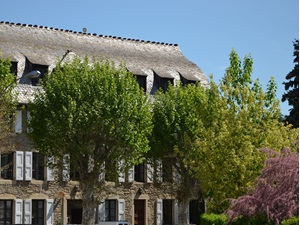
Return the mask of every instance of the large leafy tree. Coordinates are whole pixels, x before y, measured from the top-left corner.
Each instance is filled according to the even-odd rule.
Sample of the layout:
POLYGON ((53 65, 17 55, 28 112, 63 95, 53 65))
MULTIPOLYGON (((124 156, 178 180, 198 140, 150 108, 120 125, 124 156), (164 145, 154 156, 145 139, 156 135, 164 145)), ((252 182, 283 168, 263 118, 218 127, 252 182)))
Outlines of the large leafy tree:
POLYGON ((250 55, 246 55, 243 61, 239 58, 238 54, 233 50, 230 55, 230 64, 219 86, 216 86, 212 81, 209 93, 209 114, 203 119, 209 121, 201 133, 193 150, 192 158, 188 162, 195 162, 195 168, 203 190, 206 196, 208 209, 215 212, 221 212, 225 209, 228 202, 224 201, 228 198, 240 196, 247 191, 247 187, 251 186, 251 182, 257 177, 262 168, 265 156, 261 153, 260 148, 269 147, 279 152, 284 147, 289 147, 297 139, 298 131, 293 129, 289 126, 285 127, 278 120, 280 116, 279 102, 276 98, 276 84, 271 77, 266 91, 263 90, 258 80, 253 81, 251 77, 253 66, 253 61, 250 55))
POLYGON ((247 194, 236 199, 232 199, 230 208, 226 212, 232 221, 239 216, 252 217, 264 216, 278 225, 281 221, 298 214, 299 208, 299 157, 297 153, 293 152, 289 148, 285 148, 280 152, 276 152, 270 149, 266 149, 262 150, 269 156, 265 163, 265 167, 259 177, 255 180, 254 187, 247 194))
MULTIPOLYGON (((234 50, 230 53, 230 64, 220 84, 211 81, 209 86, 204 88, 199 84, 183 86, 170 87, 165 94, 161 93, 156 94, 153 109, 153 118, 154 124, 151 153, 156 157, 160 157, 169 160, 181 178, 173 183, 178 185, 178 195, 183 207, 199 190, 206 198, 208 210, 215 212, 221 212, 229 205, 224 199, 244 194, 263 167, 264 156, 259 149, 268 146, 278 150, 288 145, 297 138, 297 131, 293 131, 290 126, 285 127, 277 120, 280 116, 279 102, 276 98, 276 86, 274 80, 270 80, 267 91, 264 91, 259 82, 251 79, 253 64, 252 58, 246 55, 243 62, 234 50)), ((186 218, 182 216, 184 222, 186 218)))
POLYGON ((4 59, 0 58, 0 143, 1 143, 0 147, 0 151, 3 155, 3 153, 8 151, 8 149, 12 147, 11 138, 11 130, 13 122, 13 117, 16 105, 15 96, 13 90, 16 84, 15 81, 15 77, 10 70, 11 64, 9 59, 4 59))
POLYGON ((130 72, 122 65, 117 68, 110 61, 98 61, 94 60, 90 65, 88 57, 82 61, 77 57, 71 62, 63 65, 57 64, 56 68, 43 85, 43 91, 36 95, 34 101, 30 104, 31 116, 30 126, 31 130, 30 136, 36 149, 47 156, 55 158, 58 163, 64 159, 69 161, 79 173, 80 190, 82 194, 83 212, 83 219, 82 224, 89 225, 95 223, 95 208, 97 204, 97 190, 104 187, 104 183, 98 180, 106 166, 105 171, 116 171, 116 163, 123 159, 122 167, 126 167, 140 161, 144 153, 148 151, 148 142, 147 137, 151 131, 151 114, 148 99, 138 85, 130 72))
POLYGON ((294 62, 295 64, 293 70, 289 72, 286 76, 287 81, 283 83, 287 92, 283 94, 282 98, 282 102, 288 101, 288 104, 293 107, 288 111, 290 111, 289 115, 286 117, 286 121, 291 124, 295 127, 299 127, 299 40, 295 40, 293 44, 294 46, 294 52, 293 54, 295 58, 294 57, 294 62))

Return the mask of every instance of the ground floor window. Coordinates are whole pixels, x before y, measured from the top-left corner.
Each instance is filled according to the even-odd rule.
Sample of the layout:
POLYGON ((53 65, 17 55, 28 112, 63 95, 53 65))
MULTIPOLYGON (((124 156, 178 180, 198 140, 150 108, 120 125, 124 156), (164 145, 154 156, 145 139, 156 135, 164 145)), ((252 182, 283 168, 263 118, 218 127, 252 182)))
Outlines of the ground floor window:
POLYGON ((0 225, 11 225, 12 223, 12 200, 0 200, 0 225))
POLYGON ((173 223, 173 200, 164 199, 163 202, 163 224, 166 225, 172 225, 173 223))
POLYGON ((45 200, 32 200, 32 224, 35 225, 43 225, 44 223, 45 218, 44 217, 44 210, 45 212, 44 206, 45 200))
POLYGON ((113 221, 117 220, 117 201, 115 200, 105 200, 105 221, 113 221))

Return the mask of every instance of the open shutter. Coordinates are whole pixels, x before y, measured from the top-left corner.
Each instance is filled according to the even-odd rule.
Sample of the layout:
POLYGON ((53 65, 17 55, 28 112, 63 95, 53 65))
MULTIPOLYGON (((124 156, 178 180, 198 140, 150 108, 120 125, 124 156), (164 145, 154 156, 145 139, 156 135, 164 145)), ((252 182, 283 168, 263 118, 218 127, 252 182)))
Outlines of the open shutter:
POLYGON ((104 163, 100 166, 99 181, 105 181, 105 162, 102 162, 104 163))
POLYGON ((104 202, 99 205, 98 206, 98 223, 103 222, 101 221, 105 221, 105 201, 102 201, 104 202))
POLYGON ((153 179, 154 169, 150 161, 147 161, 147 172, 146 170, 147 176, 147 183, 153 183, 153 179))
POLYGON ((15 154, 15 167, 16 175, 15 173, 16 180, 23 180, 24 176, 24 170, 23 172, 24 164, 24 155, 22 151, 16 151, 15 154))
POLYGON ((53 206, 54 200, 52 199, 47 199, 46 202, 46 225, 53 225, 53 208, 54 204, 53 206))
POLYGON ((32 222, 32 218, 31 209, 32 211, 31 203, 31 199, 28 199, 24 200, 24 224, 31 224, 32 222))
POLYGON ((161 183, 163 181, 162 166, 162 160, 157 160, 156 163, 156 178, 158 179, 156 179, 158 183, 161 183))
POLYGON ((128 172, 128 182, 133 182, 134 180, 134 166, 130 168, 128 172))
POLYGON ((21 199, 16 199, 15 202, 15 224, 22 224, 23 222, 23 200, 21 199))
POLYGON ((161 199, 157 199, 156 210, 156 225, 162 225, 163 223, 163 200, 161 199))
POLYGON ((124 165, 124 160, 120 160, 118 163, 118 169, 119 179, 118 177, 119 182, 125 182, 125 178, 124 167, 123 169, 124 165))
POLYGON ((48 160, 49 165, 47 165, 46 170, 46 177, 47 181, 54 181, 54 170, 53 166, 54 162, 54 157, 49 157, 48 160))
POLYGON ((16 112, 16 116, 15 129, 15 133, 22 133, 22 111, 18 110, 16 112))
POLYGON ((124 220, 125 220, 125 200, 123 199, 119 199, 118 202, 118 219, 119 221, 124 220))
POLYGON ((177 225, 178 225, 178 201, 176 198, 174 201, 174 209, 173 207, 174 211, 174 224, 177 225))
POLYGON ((28 180, 32 180, 32 152, 25 152, 25 180, 30 181, 28 180))
POLYGON ((63 160, 62 176, 62 180, 65 181, 69 181, 70 177, 70 156, 71 155, 68 154, 64 155, 63 160))

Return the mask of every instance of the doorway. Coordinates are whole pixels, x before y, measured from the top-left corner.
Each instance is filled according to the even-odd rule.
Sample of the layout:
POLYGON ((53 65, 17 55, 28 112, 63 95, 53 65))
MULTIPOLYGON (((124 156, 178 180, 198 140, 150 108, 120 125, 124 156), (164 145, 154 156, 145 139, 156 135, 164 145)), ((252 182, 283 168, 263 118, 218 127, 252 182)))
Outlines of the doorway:
POLYGON ((134 200, 134 225, 145 225, 145 200, 134 200))

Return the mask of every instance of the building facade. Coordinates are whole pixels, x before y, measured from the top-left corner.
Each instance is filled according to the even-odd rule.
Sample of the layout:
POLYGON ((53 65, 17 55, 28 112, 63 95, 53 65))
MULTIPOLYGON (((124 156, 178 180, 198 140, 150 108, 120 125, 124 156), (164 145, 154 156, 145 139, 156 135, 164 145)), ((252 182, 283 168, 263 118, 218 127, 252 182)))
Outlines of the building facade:
MULTIPOLYGON (((14 144, 14 151, 1 153, 0 202, 0 224, 44 224, 48 225, 61 224, 80 224, 82 216, 81 194, 76 173, 69 164, 65 170, 47 167, 47 160, 32 148, 26 136, 27 130, 26 122, 31 118, 26 106, 33 97, 35 90, 40 89, 39 81, 52 71, 58 61, 63 61, 75 55, 81 57, 105 57, 117 63, 125 62, 126 66, 136 77, 137 81, 147 94, 153 95, 160 87, 165 90, 170 82, 175 85, 176 81, 180 81, 184 84, 198 81, 205 85, 209 83, 199 67, 185 58, 177 45, 93 34, 27 24, 18 24, 6 22, 0 22, 0 50, 2 58, 10 58, 12 64, 11 71, 15 74, 18 84, 15 90, 18 94, 18 107, 16 113, 16 121, 13 134, 14 144), (33 76, 36 71, 40 72, 39 77, 33 76)), ((118 180, 111 180, 103 174, 107 188, 97 209, 95 223, 101 223, 105 221, 127 221, 131 224, 142 225, 178 224, 178 202, 176 198, 176 188, 165 181, 163 175, 155 167, 146 161, 133 167, 128 171, 119 175, 118 180)), ((196 223, 200 212, 199 203, 196 199, 190 203, 190 223, 196 223)))

